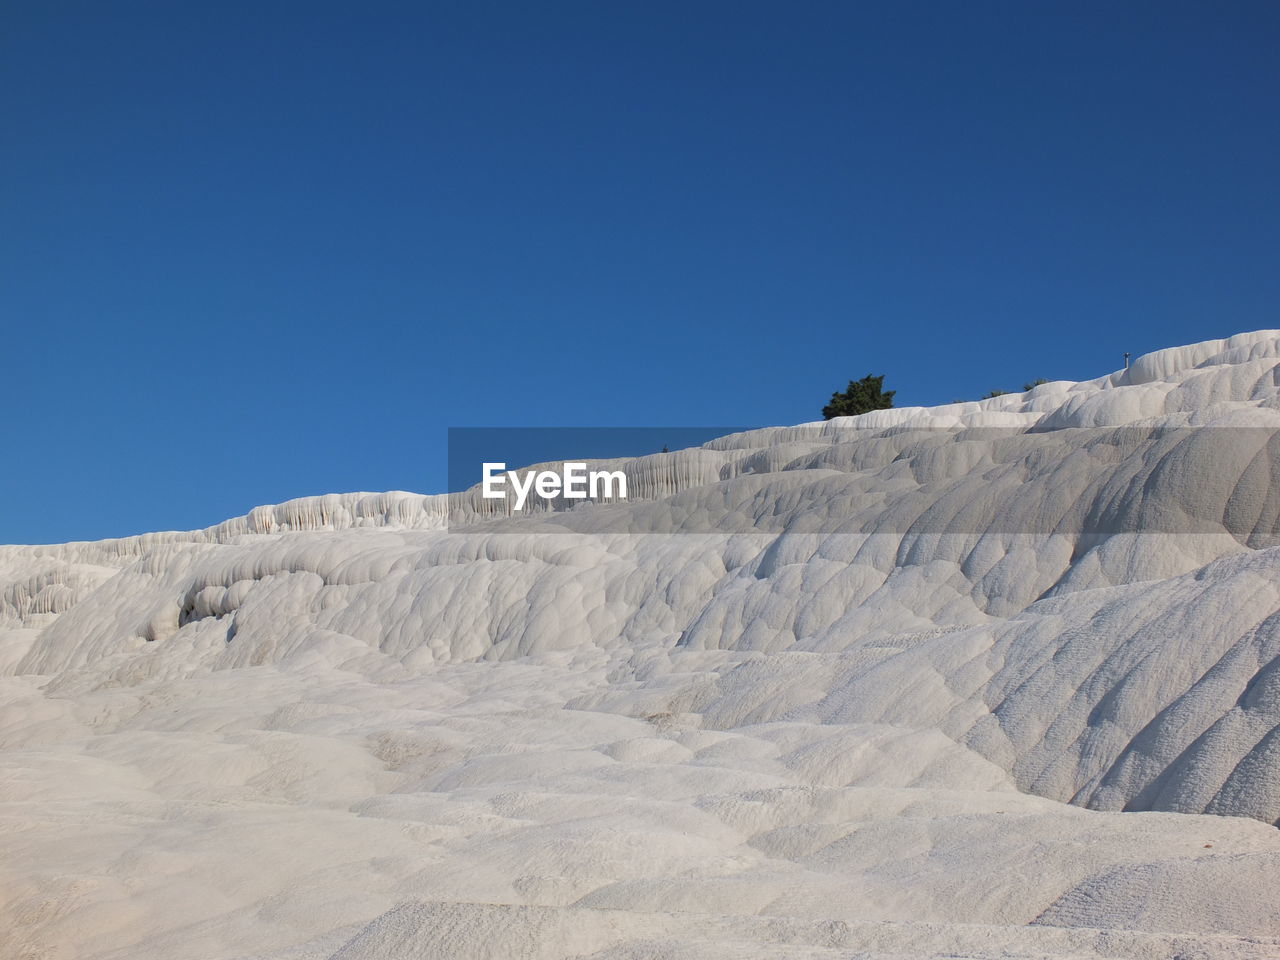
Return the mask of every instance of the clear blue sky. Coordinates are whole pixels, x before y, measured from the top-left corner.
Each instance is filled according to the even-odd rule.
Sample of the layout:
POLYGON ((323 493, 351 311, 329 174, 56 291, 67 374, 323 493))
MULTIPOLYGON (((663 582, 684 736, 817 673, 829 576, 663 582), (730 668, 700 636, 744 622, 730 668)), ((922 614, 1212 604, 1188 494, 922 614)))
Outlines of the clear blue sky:
POLYGON ((14 0, 0 10, 0 352, 7 435, 0 479, 0 542, 44 542, 203 526, 263 503, 327 491, 444 488, 447 426, 776 424, 816 419, 832 390, 868 372, 885 373, 901 405, 969 398, 1038 377, 1085 379, 1117 368, 1122 355, 1279 324, 1280 5, 1272 3, 343 3, 153 3, 14 0))

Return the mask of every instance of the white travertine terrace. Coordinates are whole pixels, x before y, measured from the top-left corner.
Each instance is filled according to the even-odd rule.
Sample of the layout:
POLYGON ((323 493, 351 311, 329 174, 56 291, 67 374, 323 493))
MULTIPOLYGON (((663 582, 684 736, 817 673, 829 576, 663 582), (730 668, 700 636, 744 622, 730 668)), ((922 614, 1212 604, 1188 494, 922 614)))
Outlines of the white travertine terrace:
POLYGON ((535 958, 1280 957, 1280 550, 1269 537, 1280 515, 1279 459, 1265 438, 1280 426, 1280 331, 1264 331, 1143 355, 1125 372, 982 401, 736 434, 698 448, 626 461, 631 502, 509 520, 471 491, 461 494, 362 493, 298 499, 197 531, 48 546, 0 546, 0 956, 50 958, 535 958), (1167 428, 1152 441, 1095 443, 1101 428, 1167 428), (1206 445, 1215 428, 1257 428, 1258 444, 1206 445))

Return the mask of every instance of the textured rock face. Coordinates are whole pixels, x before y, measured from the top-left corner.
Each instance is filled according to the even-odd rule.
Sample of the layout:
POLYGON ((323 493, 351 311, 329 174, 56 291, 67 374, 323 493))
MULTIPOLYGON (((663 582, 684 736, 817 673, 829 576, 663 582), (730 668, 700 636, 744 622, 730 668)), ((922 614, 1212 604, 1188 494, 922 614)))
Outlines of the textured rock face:
POLYGON ((402 493, 333 495, 262 508, 208 530, 95 543, 0 548, 0 764, 3 776, 0 888, 14 956, 300 957, 976 955, 1273 956, 1280 948, 1273 904, 1280 881, 1280 603, 1279 490, 1280 332, 1267 331, 1152 353, 1112 376, 943 408, 881 411, 846 421, 739 433, 699 448, 624 462, 633 502, 529 519, 498 518, 474 493, 433 497, 402 493), (1228 877, 1250 878, 1224 902, 1228 877))

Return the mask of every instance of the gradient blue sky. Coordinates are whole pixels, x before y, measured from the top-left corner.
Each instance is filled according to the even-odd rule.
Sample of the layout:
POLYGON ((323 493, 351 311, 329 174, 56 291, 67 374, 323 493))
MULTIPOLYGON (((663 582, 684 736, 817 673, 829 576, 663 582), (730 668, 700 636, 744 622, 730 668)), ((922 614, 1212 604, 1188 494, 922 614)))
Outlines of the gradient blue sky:
POLYGON ((241 3, 17 2, 0 9, 0 354, 8 436, 0 486, 0 542, 58 541, 207 525, 261 503, 335 490, 444 489, 447 426, 779 424, 816 419, 832 390, 868 372, 884 372, 901 405, 969 398, 1036 377, 1087 379, 1118 367, 1122 355, 1278 324, 1280 6, 1273 3, 241 3))

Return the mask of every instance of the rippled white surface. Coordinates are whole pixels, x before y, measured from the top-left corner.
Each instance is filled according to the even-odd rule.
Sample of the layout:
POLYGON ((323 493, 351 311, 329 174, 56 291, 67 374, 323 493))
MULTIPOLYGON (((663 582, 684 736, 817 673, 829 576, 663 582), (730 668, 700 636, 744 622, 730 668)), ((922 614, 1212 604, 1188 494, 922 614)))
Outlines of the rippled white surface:
POLYGON ((0 955, 31 958, 778 957, 1272 957, 1280 955, 1280 668, 1280 553, 1252 537, 1274 506, 1266 455, 1204 469, 1192 446, 1107 458, 1071 454, 1040 469, 1024 455, 912 436, 912 430, 1004 427, 1016 435, 1072 426, 1280 427, 1280 332, 1267 331, 1155 353, 1108 377, 950 407, 881 411, 850 423, 763 430, 626 465, 639 501, 549 523, 545 518, 458 534, 444 529, 476 500, 398 493, 336 495, 263 508, 205 531, 0 551, 0 955), (1089 497, 1136 510, 1173 475, 1172 501, 1222 507, 1222 532, 1090 534, 1054 523, 1089 497), (794 533, 625 534, 601 519, 619 510, 646 523, 725 510, 785 512, 794 533), (840 497, 856 504, 857 534, 829 522, 840 497))

